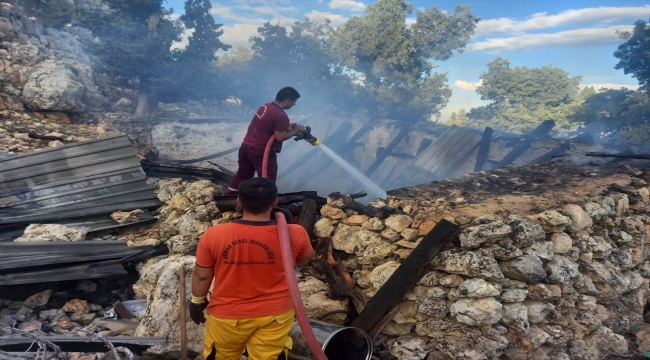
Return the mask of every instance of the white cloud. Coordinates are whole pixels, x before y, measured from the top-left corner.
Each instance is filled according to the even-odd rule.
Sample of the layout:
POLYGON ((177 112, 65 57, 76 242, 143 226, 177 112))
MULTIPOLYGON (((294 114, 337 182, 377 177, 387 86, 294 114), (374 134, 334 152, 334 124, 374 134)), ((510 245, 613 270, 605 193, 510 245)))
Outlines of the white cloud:
POLYGON ((181 41, 172 43, 171 49, 184 49, 189 43, 189 38, 193 33, 195 29, 184 29, 182 33, 181 34, 181 41))
POLYGON ((529 34, 504 38, 494 38, 474 43, 468 45, 468 51, 489 51, 494 52, 538 49, 543 48, 604 46, 605 45, 620 44, 622 40, 618 38, 616 31, 630 30, 633 27, 629 25, 617 25, 613 26, 600 28, 586 28, 570 30, 555 33, 529 34))
POLYGON ((515 34, 520 34, 528 31, 563 26, 567 26, 591 23, 610 24, 624 20, 636 19, 640 17, 646 17, 650 9, 650 4, 645 6, 627 7, 601 7, 565 10, 555 15, 549 15, 546 13, 538 13, 525 20, 514 20, 510 18, 505 18, 482 20, 478 23, 475 34, 477 36, 481 36, 498 33, 515 34))
POLYGON ((243 5, 237 8, 244 10, 251 11, 256 13, 272 15, 277 16, 282 12, 294 12, 298 10, 298 8, 294 7, 270 6, 259 6, 243 5))
POLYGON ((341 15, 328 12, 322 12, 314 10, 304 15, 311 20, 322 23, 325 23, 326 18, 327 19, 331 20, 331 24, 334 26, 339 25, 346 21, 348 19, 341 15))
POLYGON ((482 80, 478 81, 480 82, 473 83, 462 80, 456 80, 454 83, 455 86, 461 89, 468 90, 474 90, 479 86, 481 85, 482 80))
POLYGON ((634 90, 638 89, 638 85, 623 84, 607 83, 593 83, 589 84, 581 84, 578 86, 582 89, 586 87, 592 86, 597 91, 602 88, 614 89, 619 90, 623 88, 628 88, 626 89, 634 90))
POLYGON ((406 27, 409 28, 414 24, 416 23, 416 18, 412 17, 413 18, 408 18, 408 17, 405 19, 406 27))
POLYGON ((250 45, 248 41, 250 37, 257 35, 257 31, 261 24, 235 24, 232 26, 224 26, 221 28, 224 32, 220 39, 221 41, 225 43, 233 46, 238 44, 246 46, 250 45))
POLYGON ((332 9, 340 9, 352 11, 363 11, 366 9, 366 5, 364 3, 351 0, 331 0, 329 4, 329 8, 332 9))

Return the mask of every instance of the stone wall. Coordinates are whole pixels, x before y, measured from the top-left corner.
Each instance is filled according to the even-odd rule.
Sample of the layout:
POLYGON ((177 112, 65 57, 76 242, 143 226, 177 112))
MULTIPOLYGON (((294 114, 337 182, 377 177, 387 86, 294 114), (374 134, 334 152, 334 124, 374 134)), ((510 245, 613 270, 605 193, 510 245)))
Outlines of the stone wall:
MULTIPOLYGON (((646 261, 649 223, 646 211, 650 196, 645 180, 636 179, 627 186, 618 186, 597 196, 573 197, 574 202, 534 212, 498 216, 492 211, 484 216, 463 215, 458 211, 444 211, 452 206, 447 198, 389 197, 387 205, 399 211, 383 219, 361 215, 346 207, 346 202, 332 201, 321 209, 322 218, 317 222, 315 231, 318 236, 332 237, 335 257, 342 260, 368 298, 372 297, 413 249, 442 217, 462 226, 462 234, 434 258, 432 268, 400 304, 396 316, 384 327, 381 342, 394 357, 405 359, 599 359, 610 353, 624 355, 649 350, 643 316, 650 278, 650 262, 646 261)), ((320 280, 307 276, 301 281, 312 284, 320 280)), ((504 202, 500 208, 505 215, 510 208, 504 202)), ((387 204, 376 200, 372 205, 379 207, 387 204)), ((303 292, 303 299, 313 296, 303 292)))

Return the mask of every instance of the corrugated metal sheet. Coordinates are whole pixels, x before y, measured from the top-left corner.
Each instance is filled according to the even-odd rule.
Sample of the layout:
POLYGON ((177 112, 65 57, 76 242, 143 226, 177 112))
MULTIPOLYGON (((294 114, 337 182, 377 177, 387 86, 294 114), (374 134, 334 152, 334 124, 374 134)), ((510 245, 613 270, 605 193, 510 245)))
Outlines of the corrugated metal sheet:
POLYGON ((480 142, 481 135, 473 130, 460 127, 454 125, 444 133, 425 150, 413 160, 405 171, 396 171, 396 166, 404 160, 394 161, 385 161, 375 172, 372 177, 377 182, 382 184, 384 188, 389 189, 399 186, 409 186, 459 175, 454 171, 457 167, 480 142))
POLYGON ((145 174, 126 135, 117 135, 55 148, 37 151, 0 160, 0 225, 26 223, 56 222, 66 219, 92 216, 162 205, 145 180, 145 174))

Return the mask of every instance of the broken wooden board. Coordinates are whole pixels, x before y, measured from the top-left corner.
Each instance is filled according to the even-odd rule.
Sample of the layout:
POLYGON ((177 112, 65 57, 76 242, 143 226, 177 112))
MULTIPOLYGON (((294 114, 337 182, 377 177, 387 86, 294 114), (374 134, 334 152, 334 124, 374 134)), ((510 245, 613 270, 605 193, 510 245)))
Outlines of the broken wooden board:
POLYGON ((46 269, 41 269, 25 272, 15 273, 0 275, 0 286, 49 282, 59 281, 88 279, 115 276, 124 276, 128 275, 119 260, 110 260, 100 262, 71 266, 62 268, 46 269))
POLYGON ((475 165, 474 172, 478 172, 482 170, 485 163, 488 157, 489 152, 490 148, 493 131, 493 129, 487 126, 484 131, 480 142, 475 165))
POLYGON ((515 146, 504 158, 495 165, 495 167, 501 167, 509 165, 526 151, 530 148, 532 142, 541 136, 545 135, 555 126, 555 122, 551 120, 547 120, 542 123, 535 129, 526 136, 526 138, 517 144, 515 146))
MULTIPOLYGON (((95 339, 90 336, 39 336, 39 339, 51 342, 60 347, 63 352, 108 352, 110 349, 100 340, 95 339)), ((151 346, 162 346, 166 345, 166 338, 162 337, 142 337, 116 336, 105 338, 116 347, 125 347, 132 351, 134 354, 139 355, 151 346)), ((40 348, 35 346, 32 339, 20 336, 7 336, 0 338, 0 350, 8 352, 34 352, 40 348)))
MULTIPOLYGON (((301 191, 303 192, 287 193, 278 195, 278 206, 287 205, 294 203, 300 202, 304 201, 308 199, 317 199, 318 197, 316 191, 301 191)), ((217 207, 221 212, 230 211, 234 211, 237 205, 237 196, 219 196, 214 198, 217 207)))
POLYGON ((368 302, 367 306, 350 325, 364 330, 372 337, 378 334, 382 327, 387 321, 386 317, 390 317, 392 310, 397 307, 407 292, 411 290, 425 274, 435 256, 442 250, 444 246, 457 236, 461 228, 443 218, 423 239, 386 282, 368 302))

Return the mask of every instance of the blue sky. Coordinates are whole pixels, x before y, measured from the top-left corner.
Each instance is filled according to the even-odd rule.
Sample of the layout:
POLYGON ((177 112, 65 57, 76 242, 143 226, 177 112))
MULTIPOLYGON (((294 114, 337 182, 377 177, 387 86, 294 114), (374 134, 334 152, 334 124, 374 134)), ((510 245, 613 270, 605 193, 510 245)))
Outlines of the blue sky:
MULTIPOLYGON (((616 30, 630 30, 635 19, 650 19, 650 5, 647 0, 506 0, 427 1, 412 1, 415 9, 436 6, 440 9, 452 11, 456 5, 470 5, 474 14, 482 18, 464 53, 458 54, 445 62, 436 62, 438 72, 448 72, 449 84, 453 91, 453 95, 443 113, 442 120, 446 119, 451 112, 462 108, 469 109, 482 104, 475 90, 481 73, 487 70, 486 64, 498 56, 508 59, 512 66, 540 67, 549 64, 567 71, 573 76, 583 76, 582 85, 636 88, 638 83, 634 78, 623 74, 623 70, 613 70, 617 60, 612 53, 622 41, 617 38, 616 30)), ((356 15, 363 15, 365 7, 375 1, 333 0, 212 0, 213 14, 217 22, 223 24, 224 34, 221 38, 224 43, 249 45, 247 39, 256 34, 257 28, 267 21, 289 27, 295 22, 308 18, 319 21, 329 18, 335 26, 356 15)), ((167 0, 165 6, 174 8, 175 14, 182 14, 185 0, 167 0)))

